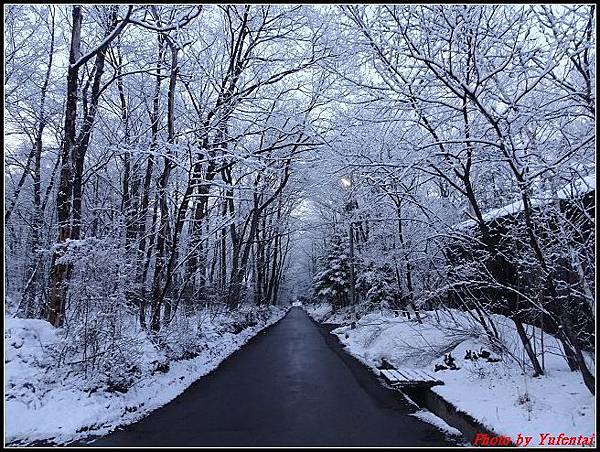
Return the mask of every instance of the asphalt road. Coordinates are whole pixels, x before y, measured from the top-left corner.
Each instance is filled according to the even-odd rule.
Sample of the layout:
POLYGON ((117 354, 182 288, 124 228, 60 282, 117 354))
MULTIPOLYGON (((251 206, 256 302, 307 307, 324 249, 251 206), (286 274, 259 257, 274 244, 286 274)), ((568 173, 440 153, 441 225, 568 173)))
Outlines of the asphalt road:
POLYGON ((301 308, 292 308, 285 318, 256 337, 225 361, 217 370, 197 381, 176 399, 140 421, 90 443, 90 446, 434 446, 453 444, 439 429, 408 415, 415 410, 399 393, 385 388, 366 368, 341 350, 336 338, 311 320, 301 308))

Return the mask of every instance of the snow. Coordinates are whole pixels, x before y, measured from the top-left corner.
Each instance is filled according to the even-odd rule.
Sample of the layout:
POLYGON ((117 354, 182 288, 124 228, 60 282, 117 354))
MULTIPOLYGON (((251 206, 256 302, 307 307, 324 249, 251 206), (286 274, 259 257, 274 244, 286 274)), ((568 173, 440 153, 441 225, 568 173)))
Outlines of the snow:
MULTIPOLYGON (((577 179, 566 185, 556 192, 556 197, 561 200, 566 199, 576 198, 584 195, 595 189, 595 174, 577 179)), ((517 201, 512 203, 487 212, 482 216, 484 221, 487 222, 510 215, 513 215, 523 210, 523 201, 517 201)), ((544 205, 554 198, 552 195, 547 197, 533 197, 530 204, 534 207, 544 205)), ((467 220, 456 225, 455 229, 462 229, 470 227, 477 223, 473 220, 467 220)))
POLYGON ((565 186, 557 192, 558 199, 565 199, 572 198, 584 195, 591 191, 595 190, 595 174, 590 175, 576 180, 572 183, 565 186))
POLYGON ((332 315, 332 308, 330 304, 326 303, 321 303, 317 304, 309 304, 303 305, 304 310, 308 313, 308 315, 314 319, 315 321, 324 323, 328 316, 332 315))
POLYGON ((58 444, 64 444, 92 435, 104 435, 119 426, 135 422, 154 410, 174 399, 195 381, 215 369, 225 359, 263 329, 281 319, 287 311, 282 308, 271 308, 267 316, 259 317, 256 325, 247 328, 238 333, 224 332, 223 324, 228 320, 222 316, 205 322, 202 326, 206 343, 199 355, 191 359, 170 361, 168 371, 164 372, 157 371, 152 365, 159 361, 164 361, 164 354, 148 340, 142 341, 143 358, 146 365, 145 370, 125 393, 92 388, 84 375, 52 366, 54 358, 51 352, 60 341, 60 333, 47 322, 41 320, 23 319, 5 316, 5 443, 10 444, 29 444, 36 441, 51 441, 58 444))
MULTIPOLYGON (((579 373, 570 371, 559 353, 558 342, 551 336, 545 333, 545 376, 533 378, 529 369, 522 369, 518 361, 522 354, 517 333, 509 319, 499 315, 493 315, 505 353, 496 351, 466 313, 451 310, 452 317, 440 314, 439 324, 432 311, 422 312, 423 324, 385 312, 371 313, 360 318, 355 329, 345 325, 333 331, 346 347, 347 351, 377 372, 376 368, 384 358, 397 368, 425 369, 446 383, 442 386, 434 386, 432 390, 498 434, 515 438, 520 434, 539 438, 540 433, 563 434, 570 436, 589 435, 595 433, 595 399, 586 388, 579 373), (491 363, 481 359, 474 361, 464 359, 467 350, 481 351, 481 348, 492 352, 492 356, 502 358, 501 362, 491 363), (441 364, 444 354, 450 352, 455 359, 459 369, 434 372, 435 364, 441 364)), ((540 330, 527 325, 530 334, 534 333, 537 350, 540 346, 540 330)))
POLYGON ((349 308, 333 310, 332 305, 326 302, 319 303, 315 303, 302 306, 309 316, 310 316, 316 321, 321 323, 337 325, 344 325, 352 323, 354 321, 355 315, 354 311, 349 308))
POLYGON ((433 425, 447 434, 451 436, 456 436, 460 437, 464 434, 457 429, 449 425, 444 421, 429 411, 425 410, 420 410, 411 415, 421 420, 433 425))

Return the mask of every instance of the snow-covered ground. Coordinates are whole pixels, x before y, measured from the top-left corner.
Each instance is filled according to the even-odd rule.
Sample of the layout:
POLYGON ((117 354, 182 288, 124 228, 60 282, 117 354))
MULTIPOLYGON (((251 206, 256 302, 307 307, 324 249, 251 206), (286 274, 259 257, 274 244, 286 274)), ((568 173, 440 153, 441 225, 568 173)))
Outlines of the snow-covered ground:
MULTIPOLYGON (((307 304, 303 305, 303 309, 315 320, 322 323, 327 323, 329 317, 331 317, 333 313, 331 305, 324 303, 317 304, 307 304)), ((334 321, 329 323, 335 323, 334 321)))
POLYGON ((329 324, 350 324, 354 318, 354 313, 348 309, 334 311, 329 303, 319 303, 317 304, 311 304, 303 305, 304 310, 317 322, 329 324))
MULTIPOLYGON (((86 377, 79 366, 73 367, 68 364, 56 367, 56 355, 61 345, 61 333, 45 321, 5 316, 5 443, 27 444, 37 441, 48 441, 63 444, 91 435, 104 435, 118 426, 135 422, 150 412, 174 399, 196 380, 215 369, 222 361, 262 330, 282 318, 288 310, 281 308, 271 308, 252 314, 254 325, 239 331, 233 325, 233 319, 224 313, 216 316, 196 315, 193 322, 186 322, 187 327, 193 329, 191 337, 198 342, 191 359, 169 359, 164 352, 154 345, 145 333, 140 331, 127 348, 137 350, 136 371, 128 389, 115 390, 86 377)), ((183 349, 189 345, 177 344, 183 349)))
POLYGON ((447 424, 446 422, 429 411, 421 409, 414 413, 413 416, 435 426, 439 429, 445 432, 448 436, 461 437, 462 433, 457 429, 447 424))
MULTIPOLYGON (((505 353, 496 352, 477 325, 465 313, 454 310, 448 313, 422 312, 423 324, 386 312, 371 313, 360 318, 355 329, 345 325, 333 331, 346 346, 346 350, 376 371, 384 359, 399 369, 424 369, 445 382, 444 386, 435 386, 433 390, 462 411, 467 413, 498 434, 516 438, 518 434, 534 437, 530 445, 539 445, 540 434, 576 436, 595 434, 595 399, 586 388, 579 373, 570 371, 560 352, 557 339, 544 333, 545 363, 546 376, 533 378, 530 370, 521 368, 518 362, 523 362, 523 353, 513 324, 507 317, 493 315, 505 353), (467 350, 478 351, 491 351, 492 358, 502 359, 498 362, 489 362, 485 359, 465 360, 467 350), (459 369, 434 371, 436 364, 442 364, 446 353, 451 353, 459 369)), ((329 321, 332 317, 325 304, 307 307, 307 312, 319 321, 329 321)), ((529 325, 528 332, 535 335, 535 345, 538 352, 541 348, 541 331, 529 325)))

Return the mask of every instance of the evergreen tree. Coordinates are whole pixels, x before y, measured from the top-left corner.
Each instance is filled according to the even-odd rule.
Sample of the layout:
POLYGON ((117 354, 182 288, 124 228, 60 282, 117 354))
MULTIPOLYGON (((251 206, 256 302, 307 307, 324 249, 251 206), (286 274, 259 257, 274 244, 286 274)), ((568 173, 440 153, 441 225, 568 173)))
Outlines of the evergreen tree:
POLYGON ((392 268, 388 263, 380 264, 372 262, 363 270, 358 270, 356 279, 357 291, 362 295, 366 303, 374 307, 388 307, 393 306, 396 293, 395 276, 392 268))
POLYGON ((335 306, 343 306, 348 304, 348 296, 350 289, 350 265, 346 241, 339 235, 335 235, 329 243, 326 253, 320 260, 320 267, 321 269, 313 279, 313 289, 316 296, 330 303, 335 306))

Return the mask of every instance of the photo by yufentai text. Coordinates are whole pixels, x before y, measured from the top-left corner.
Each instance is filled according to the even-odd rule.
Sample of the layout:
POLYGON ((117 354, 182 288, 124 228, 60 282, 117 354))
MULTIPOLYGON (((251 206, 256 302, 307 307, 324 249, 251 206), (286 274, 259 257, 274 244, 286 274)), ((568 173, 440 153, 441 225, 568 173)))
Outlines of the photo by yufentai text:
POLYGON ((587 436, 583 435, 573 436, 569 436, 562 433, 555 435, 548 433, 540 433, 536 436, 530 436, 519 434, 515 437, 503 435, 496 436, 485 433, 477 433, 473 443, 476 446, 524 446, 588 446, 595 447, 595 434, 587 436))

